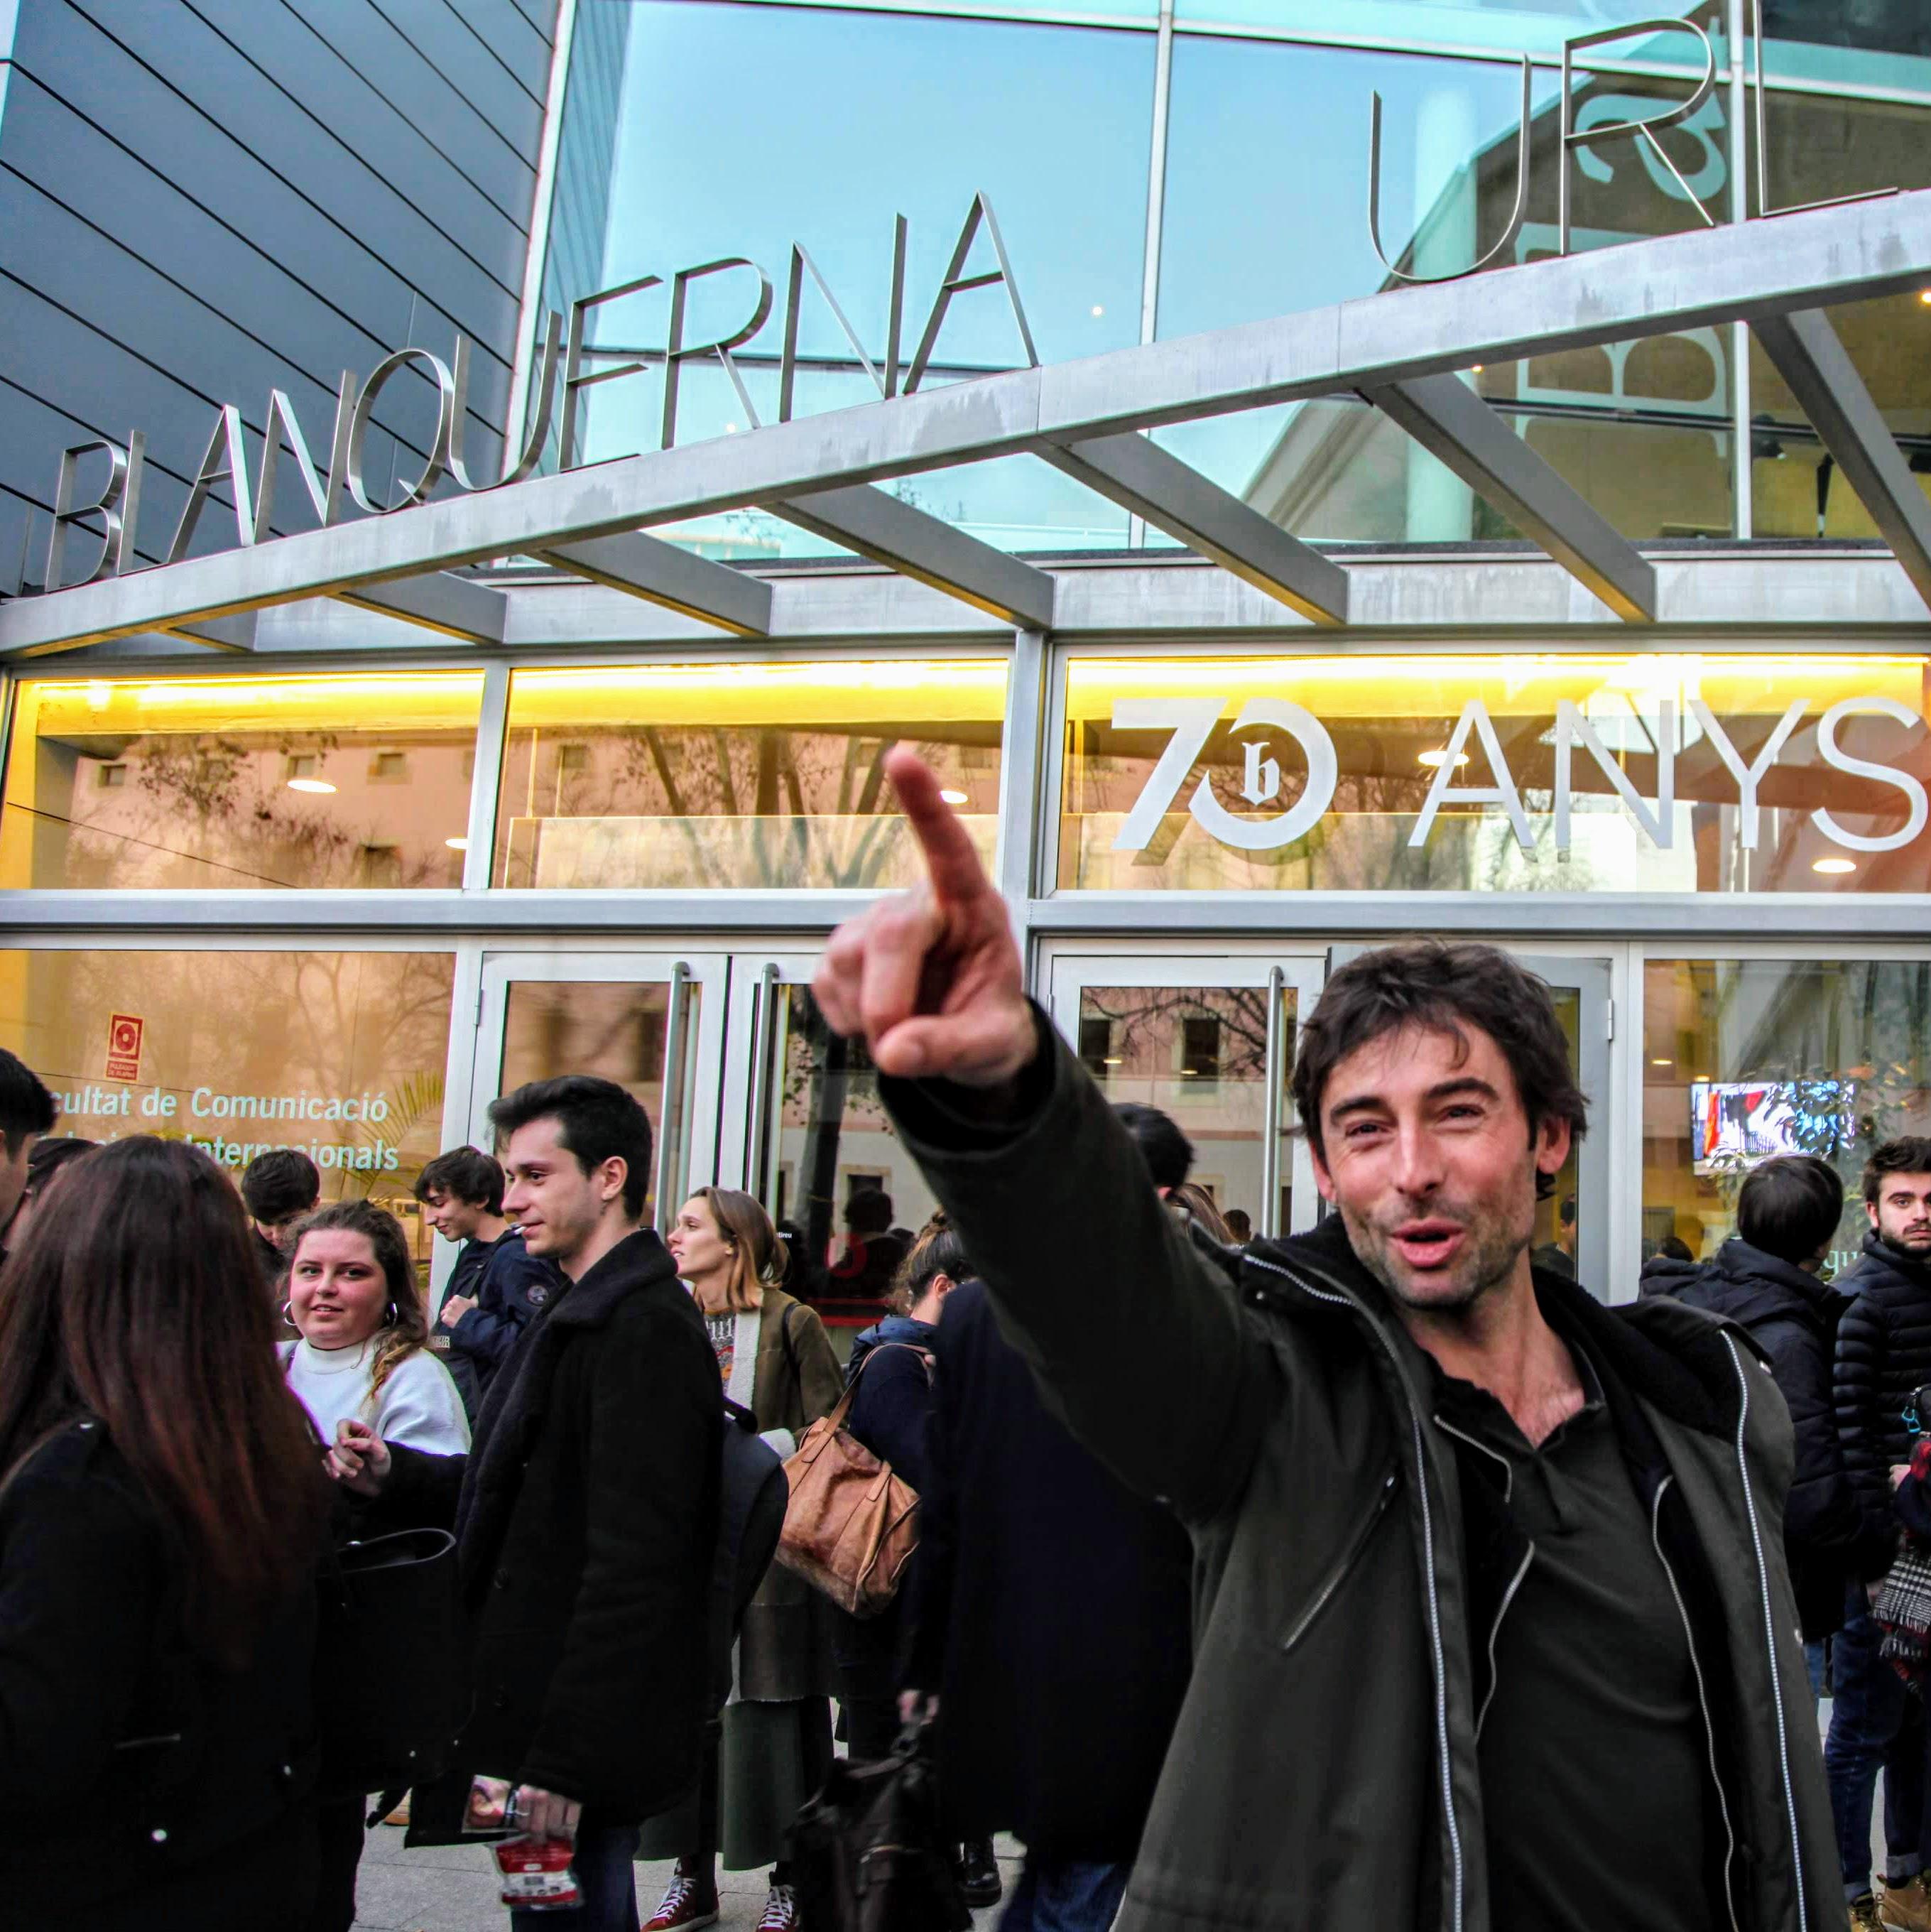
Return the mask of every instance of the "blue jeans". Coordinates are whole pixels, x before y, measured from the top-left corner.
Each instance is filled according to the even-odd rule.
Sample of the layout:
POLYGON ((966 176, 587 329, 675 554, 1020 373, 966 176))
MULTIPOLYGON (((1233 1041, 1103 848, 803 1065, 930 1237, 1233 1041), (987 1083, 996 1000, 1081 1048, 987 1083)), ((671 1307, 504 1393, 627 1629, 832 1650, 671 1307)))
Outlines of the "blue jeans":
POLYGON ((511 1932, 639 1932, 634 1862, 639 1840, 639 1826, 608 1825, 586 1810, 580 1822, 573 1864, 583 1901, 578 1907, 566 1911, 532 1912, 513 1909, 508 1916, 511 1932))
POLYGON ((1019 1880, 1000 1922, 999 1932, 1108 1932, 1119 1908, 1131 1868, 1128 1863, 1041 1860, 1029 1852, 1019 1880))
POLYGON ((1870 1890, 1871 1817, 1876 1778, 1881 1763, 1885 1774, 1886 1881, 1902 1884, 1924 1869, 1926 1735, 1923 1708, 1879 1651, 1882 1634, 1868 1614, 1868 1602, 1861 1584, 1851 1585, 1851 1614, 1833 1643, 1833 1714, 1824 1754, 1846 1898, 1870 1890))
POLYGON ((1807 1671, 1814 1700, 1821 1701, 1827 1694, 1826 1672, 1828 1639, 1805 1642, 1804 1648, 1807 1671))

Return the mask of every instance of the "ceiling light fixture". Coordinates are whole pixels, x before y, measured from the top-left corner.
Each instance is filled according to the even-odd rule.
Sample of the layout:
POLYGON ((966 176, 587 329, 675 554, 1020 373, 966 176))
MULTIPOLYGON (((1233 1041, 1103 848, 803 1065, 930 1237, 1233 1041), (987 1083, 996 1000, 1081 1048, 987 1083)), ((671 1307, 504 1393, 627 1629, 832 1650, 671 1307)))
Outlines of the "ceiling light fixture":
POLYGON ((1093 304, 1091 309, 1091 315, 1095 318, 1102 317, 1105 313, 1103 304, 1093 304))
POLYGON ((965 791, 955 788, 941 789, 940 796, 943 802, 955 806, 969 803, 969 794, 965 791))
POLYGON ((460 852, 466 852, 469 846, 467 837, 458 836, 445 838, 444 842, 449 849, 460 852))
POLYGON ((1666 1067, 1673 1066, 1673 1060, 1666 1058, 1656 1058, 1652 1059, 1651 1064, 1654 1066, 1666 1067))
POLYGON ((1855 872, 1857 868, 1855 862, 1848 858, 1840 857, 1825 857, 1813 861, 1811 869, 1816 873, 1829 875, 1843 875, 1855 872))
POLYGON ((313 794, 334 794, 337 788, 334 783, 320 778, 306 777, 295 777, 286 780, 287 788, 302 793, 313 794))
MULTIPOLYGON (((1423 752, 1417 754, 1417 763, 1426 767, 1438 770, 1447 762, 1447 754, 1445 748, 1438 748, 1423 752)), ((1468 765, 1470 761, 1468 754, 1459 752, 1456 756, 1455 763, 1458 769, 1468 765)))

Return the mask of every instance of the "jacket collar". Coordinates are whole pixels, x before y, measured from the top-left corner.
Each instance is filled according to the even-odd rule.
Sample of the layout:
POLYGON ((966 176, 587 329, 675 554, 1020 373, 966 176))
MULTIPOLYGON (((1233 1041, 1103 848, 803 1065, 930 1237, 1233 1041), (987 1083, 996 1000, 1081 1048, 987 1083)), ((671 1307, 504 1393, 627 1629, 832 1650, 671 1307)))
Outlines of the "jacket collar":
MULTIPOLYGON (((1754 1352, 1762 1352, 1739 1328, 1662 1297, 1610 1310, 1576 1283, 1549 1270, 1536 1270, 1533 1276, 1539 1305, 1553 1328, 1588 1352, 1612 1396, 1624 1389, 1683 1425, 1719 1436, 1730 1432, 1737 1400, 1734 1371, 1722 1336, 1735 1334, 1754 1352)), ((1333 1303, 1332 1290, 1340 1289, 1386 1330, 1407 1340, 1386 1291, 1354 1254, 1340 1216, 1332 1214, 1313 1232, 1282 1242, 1255 1244, 1256 1258, 1298 1280, 1312 1298, 1295 1306, 1345 1318, 1348 1310, 1333 1303), (1325 1303, 1318 1298, 1323 1287, 1331 1292, 1325 1303)))
POLYGON ((605 1326, 619 1303, 633 1290, 666 1280, 676 1280, 675 1264, 655 1231, 641 1228, 622 1239, 595 1264, 580 1280, 569 1284, 552 1302, 547 1312, 547 1324, 553 1328, 593 1329, 605 1326))

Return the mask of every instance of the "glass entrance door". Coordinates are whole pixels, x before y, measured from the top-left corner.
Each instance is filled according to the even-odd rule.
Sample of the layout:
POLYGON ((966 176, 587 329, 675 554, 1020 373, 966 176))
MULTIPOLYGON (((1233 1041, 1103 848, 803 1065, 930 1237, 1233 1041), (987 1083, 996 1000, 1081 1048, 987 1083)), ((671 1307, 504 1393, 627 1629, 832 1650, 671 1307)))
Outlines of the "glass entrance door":
MULTIPOLYGON (((1519 962, 1548 984, 1569 1046, 1571 1070, 1591 1106, 1591 1131, 1573 1148, 1548 1197, 1539 1204, 1534 1246, 1537 1262, 1571 1274, 1605 1300, 1614 1298, 1610 1271, 1611 1047, 1614 1034, 1609 960, 1516 953, 1519 962)), ((1330 949, 1330 972, 1369 948, 1352 944, 1330 949)))
MULTIPOLYGON (((469 1138, 480 1148, 493 1144, 486 1110, 493 1098, 526 1082, 574 1072, 602 1076, 628 1088, 644 1106, 652 1126, 655 1148, 646 1217, 654 1226, 660 1203, 680 1202, 690 1186, 718 1178, 718 1085, 715 1071, 723 1061, 729 962, 724 954, 685 952, 605 953, 562 951, 487 953, 482 960, 474 1055, 466 1111, 451 1110, 451 1121, 467 1118, 469 1138)), ((439 1254, 438 1284, 450 1262, 439 1254)))
POLYGON ((1110 1100, 1153 1105, 1173 1118, 1196 1148, 1193 1178, 1223 1214, 1243 1214, 1253 1234, 1291 1233, 1312 1227, 1319 1215, 1312 1166, 1288 1090, 1297 1025, 1322 982, 1321 962, 1186 956, 1063 956, 1052 962, 1051 1016, 1110 1100))

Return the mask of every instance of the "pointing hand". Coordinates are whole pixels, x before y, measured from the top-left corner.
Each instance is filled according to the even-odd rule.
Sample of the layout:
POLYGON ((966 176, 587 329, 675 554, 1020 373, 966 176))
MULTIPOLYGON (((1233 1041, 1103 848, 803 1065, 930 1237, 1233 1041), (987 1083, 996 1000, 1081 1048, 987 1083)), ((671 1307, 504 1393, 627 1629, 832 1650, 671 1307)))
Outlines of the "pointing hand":
POLYGON ((846 1036, 862 1037, 878 1069, 897 1077, 943 1077, 971 1087, 996 1088, 1015 1079, 1037 1052, 1036 1028, 1004 902, 988 879, 964 825, 940 795, 939 779, 915 753, 902 746, 886 755, 884 766, 920 845, 928 877, 918 887, 880 902, 833 934, 814 979, 814 992, 829 1025, 846 1036))

